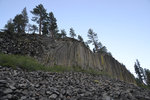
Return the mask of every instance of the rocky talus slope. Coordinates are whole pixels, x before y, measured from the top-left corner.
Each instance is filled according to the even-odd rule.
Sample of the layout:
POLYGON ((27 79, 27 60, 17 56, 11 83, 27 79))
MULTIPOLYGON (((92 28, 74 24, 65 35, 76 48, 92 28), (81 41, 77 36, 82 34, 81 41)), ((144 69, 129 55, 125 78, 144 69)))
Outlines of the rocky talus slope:
POLYGON ((150 91, 140 88, 132 84, 129 84, 125 82, 115 79, 111 79, 105 76, 98 75, 94 75, 78 72, 68 72, 60 73, 44 72, 40 71, 34 72, 28 72, 18 68, 14 70, 14 69, 9 68, 0 66, 0 100, 150 100, 150 91))
POLYGON ((135 83, 135 81, 134 77, 126 68, 123 64, 121 64, 111 56, 105 53, 94 53, 88 48, 83 43, 71 38, 57 39, 55 41, 49 38, 49 37, 29 34, 25 34, 21 35, 13 34, 0 33, 0 52, 11 54, 15 54, 28 55, 33 57, 37 59, 41 62, 47 65, 52 66, 58 65, 63 67, 64 66, 70 66, 68 67, 76 66, 80 67, 83 69, 92 69, 102 71, 107 74, 108 74, 112 77, 115 78, 131 83, 135 83))

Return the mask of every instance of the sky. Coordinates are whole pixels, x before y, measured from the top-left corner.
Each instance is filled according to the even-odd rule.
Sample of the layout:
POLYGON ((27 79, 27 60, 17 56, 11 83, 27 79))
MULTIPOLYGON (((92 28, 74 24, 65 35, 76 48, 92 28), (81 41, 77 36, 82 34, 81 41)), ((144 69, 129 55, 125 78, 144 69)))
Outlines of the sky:
MULTIPOLYGON (((89 28, 92 28, 95 33, 97 33, 100 42, 107 47, 108 50, 113 56, 116 59, 121 63, 123 63, 130 72, 134 73, 134 64, 136 60, 137 59, 138 59, 141 65, 141 67, 145 68, 150 69, 150 0, 0 0, 0 29, 3 29, 8 20, 11 18, 14 19, 15 15, 20 14, 24 7, 26 7, 28 12, 29 19, 30 19, 34 16, 29 12, 36 6, 40 4, 44 4, 42 5, 47 9, 47 13, 52 11, 57 20, 58 28, 61 29, 65 29, 68 35, 69 34, 69 30, 72 26, 77 35, 81 35, 84 39, 84 41, 87 41, 87 33, 89 28)), ((30 23, 35 23, 30 20, 29 24, 30 23)))

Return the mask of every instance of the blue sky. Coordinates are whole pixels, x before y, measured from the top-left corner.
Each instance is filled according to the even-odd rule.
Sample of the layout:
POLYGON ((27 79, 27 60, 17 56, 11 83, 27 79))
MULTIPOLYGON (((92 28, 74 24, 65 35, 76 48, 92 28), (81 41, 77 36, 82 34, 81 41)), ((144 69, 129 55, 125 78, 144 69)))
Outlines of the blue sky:
MULTIPOLYGON (((27 6, 28 15, 31 20, 32 14, 30 12, 35 6, 39 4, 43 4, 47 11, 48 12, 52 11, 57 19, 57 22, 59 29, 65 29, 69 35, 69 27, 73 27, 76 33, 76 34, 80 34, 85 40, 86 42, 87 38, 87 32, 89 28, 91 28, 98 34, 99 40, 103 43, 116 59, 122 63, 133 73, 134 73, 134 63, 137 58, 141 62, 141 67, 150 69, 150 0, 0 0, 0 28, 1 30, 10 18, 14 18, 15 15, 21 13, 22 9, 27 6)), ((32 21, 30 20, 30 23, 34 23, 32 21)))

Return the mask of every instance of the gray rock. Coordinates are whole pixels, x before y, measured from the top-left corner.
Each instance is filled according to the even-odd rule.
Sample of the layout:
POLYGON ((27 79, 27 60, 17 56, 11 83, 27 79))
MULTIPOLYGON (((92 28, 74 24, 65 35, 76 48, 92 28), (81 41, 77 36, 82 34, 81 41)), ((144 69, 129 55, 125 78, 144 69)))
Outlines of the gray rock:
POLYGON ((7 96, 8 99, 11 99, 12 97, 11 93, 10 95, 9 93, 7 96))
POLYGON ((8 94, 0 98, 0 100, 11 100, 12 99, 12 95, 10 94, 8 94))
POLYGON ((28 98, 25 96, 23 96, 19 99, 22 100, 26 100, 28 98))
POLYGON ((11 85, 9 85, 9 88, 13 90, 14 90, 16 89, 17 88, 11 85))
POLYGON ((103 95, 103 100, 114 100, 112 98, 105 93, 103 95))
POLYGON ((55 94, 53 94, 48 97, 51 99, 56 99, 57 97, 57 95, 55 94))
POLYGON ((12 89, 6 88, 8 89, 5 89, 3 93, 6 94, 12 93, 13 92, 12 89))
POLYGON ((47 96, 48 95, 51 95, 53 93, 50 91, 46 91, 47 96))
POLYGON ((0 84, 7 84, 6 80, 0 80, 0 84))
POLYGON ((108 77, 99 75, 95 75, 87 74, 79 72, 71 72, 57 73, 38 71, 30 72, 24 71, 21 69, 17 69, 17 76, 14 76, 14 70, 11 68, 3 67, 0 71, 0 84, 3 85, 0 89, 0 97, 4 99, 1 100, 9 99, 7 100, 149 100, 150 98, 150 91, 136 86, 135 85, 126 83, 127 82, 120 81, 116 79, 112 79, 108 77), (94 80, 98 80, 99 84, 94 80))

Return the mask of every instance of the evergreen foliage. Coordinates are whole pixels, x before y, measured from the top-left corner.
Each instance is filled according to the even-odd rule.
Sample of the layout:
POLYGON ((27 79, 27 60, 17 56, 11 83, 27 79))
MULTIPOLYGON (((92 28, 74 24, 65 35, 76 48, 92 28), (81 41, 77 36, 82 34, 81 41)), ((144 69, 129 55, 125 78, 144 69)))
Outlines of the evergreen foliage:
POLYGON ((70 34, 71 38, 75 38, 76 36, 75 32, 73 28, 70 28, 70 34))
POLYGON ((107 52, 107 50, 106 46, 102 46, 99 51, 104 52, 108 53, 107 52))
POLYGON ((26 7, 25 7, 22 12, 22 14, 24 22, 23 30, 22 30, 25 34, 25 29, 29 20, 28 19, 27 10, 26 12, 26 7))
POLYGON ((66 33, 65 29, 62 29, 61 32, 61 38, 65 38, 66 37, 66 33))
POLYGON ((140 65, 139 61, 137 59, 134 66, 135 70, 136 75, 137 74, 136 82, 138 86, 146 88, 148 88, 146 87, 150 88, 150 70, 148 69, 143 69, 140 65))
POLYGON ((47 35, 49 33, 48 30, 48 22, 44 22, 43 24, 42 22, 42 33, 43 35, 47 35))
POLYGON ((50 12, 48 18, 48 25, 49 23, 48 28, 52 38, 56 38, 55 37, 58 32, 57 24, 56 21, 57 21, 55 17, 54 16, 53 12, 50 12))
POLYGON ((7 31, 11 33, 14 33, 14 24, 12 20, 13 19, 10 19, 5 26, 5 31, 7 31))
POLYGON ((134 66, 135 70, 135 72, 137 75, 140 82, 141 83, 143 83, 143 69, 140 65, 139 61, 137 59, 134 66))
POLYGON ((12 20, 11 18, 5 26, 5 30, 12 33, 17 33, 21 34, 25 33, 25 27, 26 27, 28 22, 28 18, 26 8, 24 8, 21 14, 16 15, 14 19, 12 20))
POLYGON ((13 20, 14 25, 14 29, 16 33, 24 33, 24 30, 25 22, 24 18, 22 14, 18 14, 18 16, 17 14, 13 20))
POLYGON ((41 35, 42 24, 44 21, 45 19, 46 21, 47 16, 46 9, 42 6, 44 5, 40 4, 34 8, 33 11, 30 12, 35 16, 32 18, 32 21, 34 21, 39 24, 39 34, 41 35))
POLYGON ((84 42, 83 39, 80 35, 78 35, 78 39, 80 42, 84 42))
POLYGON ((93 32, 93 30, 91 29, 88 30, 88 35, 87 35, 89 39, 88 41, 89 45, 91 43, 95 46, 94 51, 95 52, 96 51, 97 53, 98 49, 98 38, 97 33, 93 32))
POLYGON ((89 44, 93 43, 91 44, 94 45, 93 51, 94 53, 97 52, 103 52, 107 53, 107 50, 105 46, 103 46, 101 42, 98 42, 98 38, 97 33, 96 33, 91 29, 88 30, 88 35, 87 35, 89 39, 87 42, 89 44))
POLYGON ((35 34, 36 31, 38 31, 38 27, 36 25, 32 25, 31 28, 32 33, 35 34))

